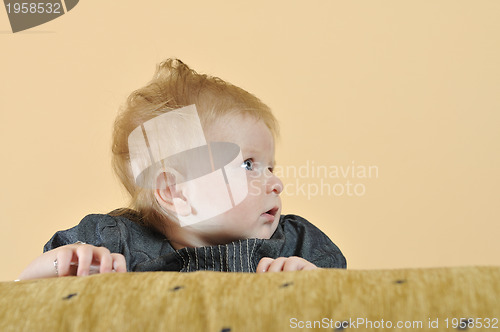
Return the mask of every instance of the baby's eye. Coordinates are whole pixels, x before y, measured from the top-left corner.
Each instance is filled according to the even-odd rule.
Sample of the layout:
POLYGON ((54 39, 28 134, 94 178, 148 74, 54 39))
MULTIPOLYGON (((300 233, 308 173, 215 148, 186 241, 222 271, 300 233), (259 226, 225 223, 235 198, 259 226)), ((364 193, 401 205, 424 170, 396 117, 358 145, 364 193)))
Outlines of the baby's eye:
POLYGON ((252 159, 246 159, 241 166, 242 167, 249 171, 252 171, 254 167, 254 163, 252 159))

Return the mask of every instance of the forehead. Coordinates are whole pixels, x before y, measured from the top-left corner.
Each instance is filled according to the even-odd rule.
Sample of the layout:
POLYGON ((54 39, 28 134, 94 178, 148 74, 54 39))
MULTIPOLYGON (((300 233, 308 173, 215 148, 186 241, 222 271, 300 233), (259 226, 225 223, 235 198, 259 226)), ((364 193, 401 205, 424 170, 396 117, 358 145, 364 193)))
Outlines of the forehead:
POLYGON ((208 126, 205 130, 206 137, 208 141, 222 141, 231 142, 239 145, 242 150, 274 151, 274 140, 270 130, 263 121, 258 119, 253 116, 240 114, 228 114, 216 120, 208 126))

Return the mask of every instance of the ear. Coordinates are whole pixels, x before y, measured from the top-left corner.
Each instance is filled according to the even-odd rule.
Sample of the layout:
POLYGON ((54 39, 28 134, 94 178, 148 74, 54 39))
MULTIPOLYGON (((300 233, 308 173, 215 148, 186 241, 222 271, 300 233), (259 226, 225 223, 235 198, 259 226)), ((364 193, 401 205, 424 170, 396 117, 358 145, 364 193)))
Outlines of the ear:
POLYGON ((192 213, 192 209, 187 198, 183 194, 179 189, 176 183, 176 179, 174 174, 167 172, 163 172, 158 175, 157 180, 157 185, 154 193, 157 201, 161 206, 169 211, 173 212, 180 216, 188 216, 192 213))

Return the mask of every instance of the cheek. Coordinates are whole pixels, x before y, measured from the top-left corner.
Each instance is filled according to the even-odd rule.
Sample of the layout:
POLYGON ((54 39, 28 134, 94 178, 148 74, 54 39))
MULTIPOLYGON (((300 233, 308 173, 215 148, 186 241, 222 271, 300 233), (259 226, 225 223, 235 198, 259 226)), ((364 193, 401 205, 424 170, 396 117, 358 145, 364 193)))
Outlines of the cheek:
POLYGON ((260 183, 257 180, 253 179, 255 180, 251 180, 248 185, 248 194, 247 199, 251 197, 259 196, 259 194, 261 191, 261 187, 260 183))
POLYGON ((247 225, 252 224, 258 219, 259 215, 259 211, 262 210, 262 206, 260 197, 254 193, 252 193, 249 188, 249 192, 247 196, 242 202, 231 209, 227 211, 228 217, 232 220, 239 220, 241 223, 241 225, 247 225))
POLYGON ((241 217, 242 216, 244 217, 246 216, 250 216, 253 212, 258 211, 259 205, 259 200, 258 200, 256 195, 254 194, 249 190, 249 192, 246 198, 239 204, 232 209, 235 213, 239 213, 241 217))
POLYGON ((252 174, 251 174, 247 177, 248 185, 248 191, 249 195, 256 196, 260 196, 263 192, 265 190, 263 177, 256 173, 252 174))

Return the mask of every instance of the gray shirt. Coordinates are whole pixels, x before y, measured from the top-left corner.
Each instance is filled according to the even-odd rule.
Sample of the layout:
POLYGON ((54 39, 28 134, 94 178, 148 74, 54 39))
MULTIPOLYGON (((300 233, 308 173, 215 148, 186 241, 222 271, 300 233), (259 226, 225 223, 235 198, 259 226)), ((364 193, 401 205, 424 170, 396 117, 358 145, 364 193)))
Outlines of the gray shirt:
POLYGON ((339 248, 321 231, 306 220, 296 215, 282 215, 276 230, 270 239, 247 239, 235 241, 228 244, 193 248, 174 249, 164 235, 143 225, 134 213, 130 213, 117 216, 105 214, 92 214, 87 216, 76 226, 67 230, 57 232, 47 243, 44 247, 44 252, 65 245, 81 241, 96 246, 106 247, 113 253, 122 253, 126 259, 128 271, 173 271, 188 272, 202 270, 233 272, 255 272, 260 259, 264 257, 276 258, 280 257, 299 256, 322 268, 346 268, 346 260, 339 248))

